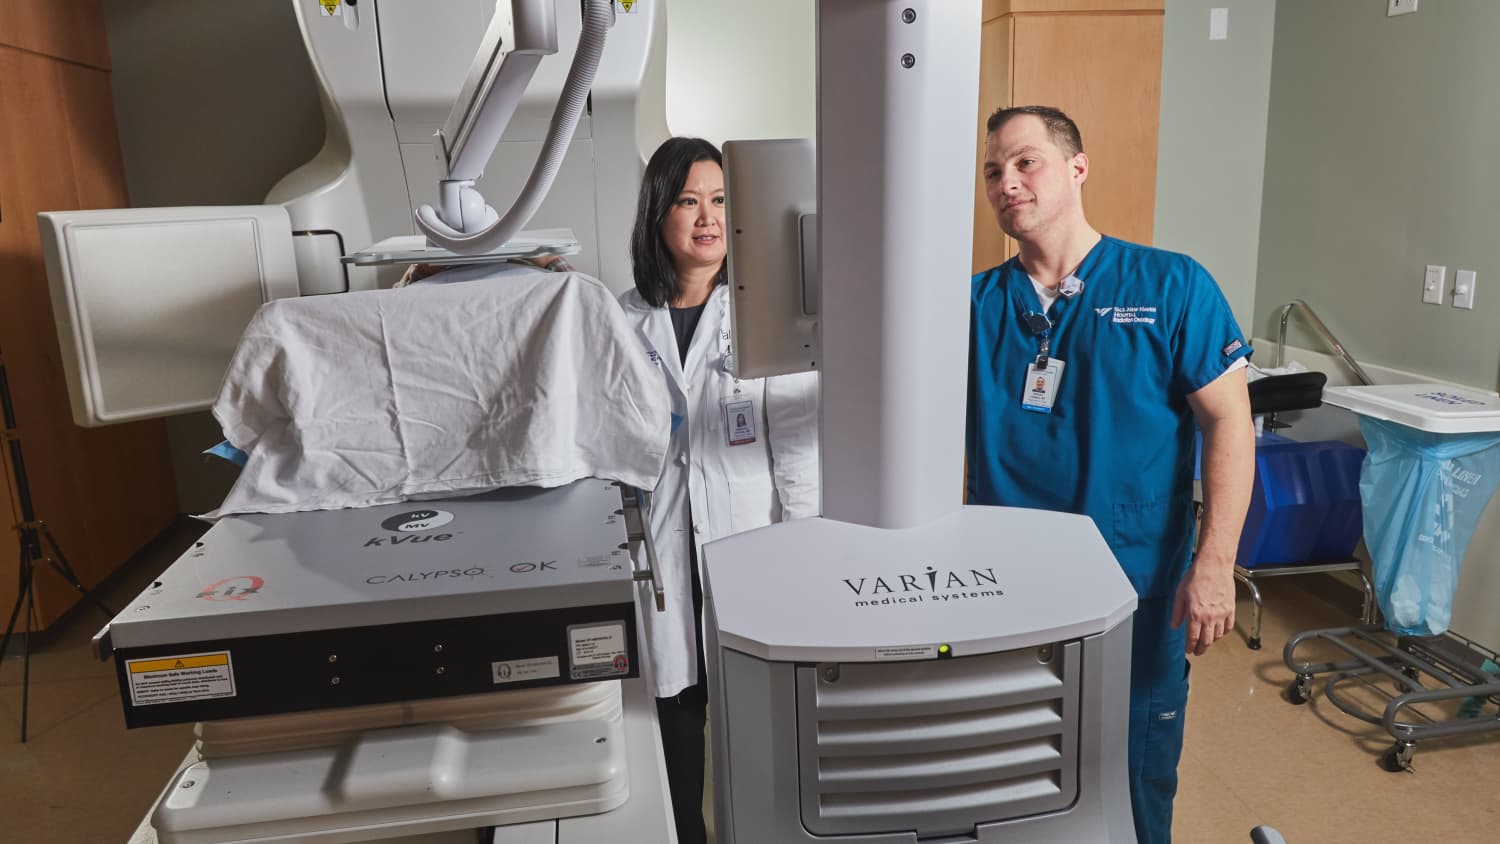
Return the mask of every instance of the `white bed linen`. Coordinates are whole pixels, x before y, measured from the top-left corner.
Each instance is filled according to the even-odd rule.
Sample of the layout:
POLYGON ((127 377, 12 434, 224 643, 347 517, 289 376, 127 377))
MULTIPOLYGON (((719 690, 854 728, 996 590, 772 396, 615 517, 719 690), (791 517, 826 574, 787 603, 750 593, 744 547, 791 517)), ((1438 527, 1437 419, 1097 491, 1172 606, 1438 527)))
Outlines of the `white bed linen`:
POLYGON ((349 508, 520 485, 551 487, 593 476, 651 489, 660 474, 670 432, 670 401, 659 374, 609 291, 593 277, 503 266, 454 269, 407 288, 272 301, 259 309, 240 342, 213 410, 228 441, 248 455, 241 474, 220 508, 207 516, 349 508))

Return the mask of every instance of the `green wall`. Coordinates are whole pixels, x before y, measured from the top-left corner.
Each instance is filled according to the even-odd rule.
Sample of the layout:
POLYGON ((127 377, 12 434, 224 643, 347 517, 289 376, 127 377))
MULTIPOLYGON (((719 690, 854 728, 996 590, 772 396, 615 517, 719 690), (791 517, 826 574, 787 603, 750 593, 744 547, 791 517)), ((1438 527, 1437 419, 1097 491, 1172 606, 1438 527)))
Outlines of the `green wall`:
POLYGON ((1155 232, 1154 245, 1192 255, 1216 277, 1243 329, 1250 329, 1255 304, 1263 171, 1271 74, 1272 43, 1277 15, 1275 0, 1168 0, 1165 17, 1155 232), (1228 39, 1209 40, 1209 14, 1213 7, 1229 8, 1228 39))
MULTIPOLYGON (((1273 337, 1276 310, 1289 299, 1305 298, 1357 359, 1487 389, 1500 385, 1500 143, 1500 55, 1491 45, 1500 28, 1500 4, 1491 0, 1428 0, 1417 13, 1388 19, 1383 0, 1302 0, 1277 4, 1254 322, 1255 333, 1273 337), (1421 289, 1425 264, 1447 265, 1447 290, 1443 306, 1422 304, 1421 289), (1479 272, 1474 310, 1451 307, 1453 278, 1460 267, 1479 272)), ((1290 342, 1321 349, 1306 331, 1293 331, 1290 342)))

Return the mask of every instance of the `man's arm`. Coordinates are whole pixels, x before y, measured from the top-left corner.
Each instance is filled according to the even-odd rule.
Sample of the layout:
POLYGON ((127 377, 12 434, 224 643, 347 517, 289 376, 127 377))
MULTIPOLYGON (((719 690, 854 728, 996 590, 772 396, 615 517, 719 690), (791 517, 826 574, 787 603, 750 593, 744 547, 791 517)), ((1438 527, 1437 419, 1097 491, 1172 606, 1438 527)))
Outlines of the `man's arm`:
POLYGON ((1204 506, 1198 544, 1192 565, 1176 591, 1172 626, 1187 623, 1187 652, 1200 655, 1234 627, 1235 591, 1233 568, 1251 492, 1254 470, 1254 435, 1244 368, 1228 372, 1187 397, 1203 437, 1201 468, 1204 506))

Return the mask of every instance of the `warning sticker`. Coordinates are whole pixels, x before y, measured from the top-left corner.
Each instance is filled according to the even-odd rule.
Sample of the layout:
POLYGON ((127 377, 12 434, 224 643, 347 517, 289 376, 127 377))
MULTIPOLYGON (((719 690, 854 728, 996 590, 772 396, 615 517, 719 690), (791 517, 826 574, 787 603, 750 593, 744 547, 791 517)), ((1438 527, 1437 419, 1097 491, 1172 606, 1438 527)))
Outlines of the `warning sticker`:
POLYGON ((230 652, 214 652, 187 655, 128 660, 126 666, 132 705, 141 706, 229 697, 236 695, 230 652))
POLYGON ((640 4, 643 0, 615 0, 624 14, 634 14, 636 11, 635 7, 640 4))
POLYGON ((342 0, 317 0, 322 10, 322 15, 332 17, 342 15, 342 0))
POLYGON ((555 678, 560 677, 559 664, 557 657, 547 657, 508 661, 492 662, 492 676, 494 684, 513 683, 555 678))
POLYGON ((613 622, 605 624, 577 625, 568 627, 568 637, 571 656, 570 677, 575 680, 605 678, 629 674, 629 660, 626 650, 626 638, 624 622, 613 622))

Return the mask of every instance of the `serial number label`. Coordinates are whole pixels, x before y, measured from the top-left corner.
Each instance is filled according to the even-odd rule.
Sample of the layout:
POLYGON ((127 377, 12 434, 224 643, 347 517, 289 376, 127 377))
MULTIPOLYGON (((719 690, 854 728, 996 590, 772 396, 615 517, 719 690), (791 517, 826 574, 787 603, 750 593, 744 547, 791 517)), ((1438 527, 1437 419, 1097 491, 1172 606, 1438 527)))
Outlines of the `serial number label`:
POLYGON ((630 669, 625 626, 620 621, 601 624, 575 625, 568 628, 567 632, 571 659, 570 676, 572 680, 586 680, 628 675, 630 669))

